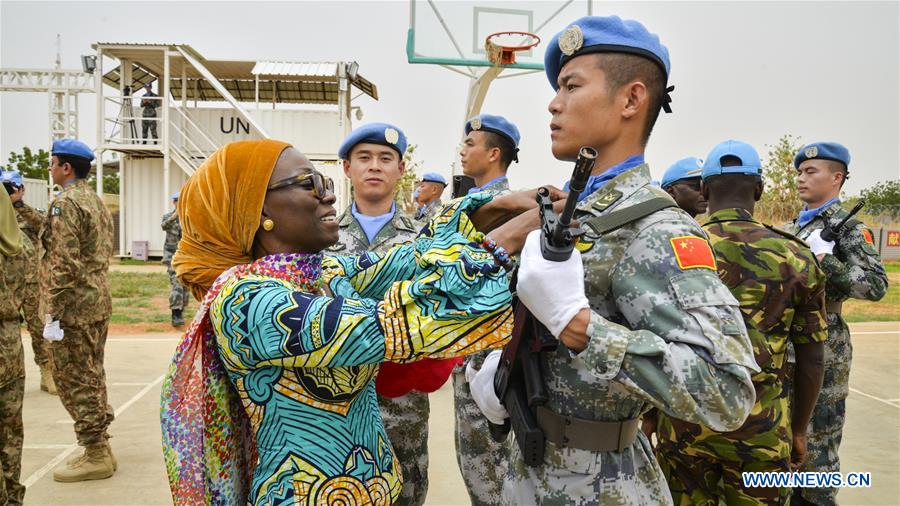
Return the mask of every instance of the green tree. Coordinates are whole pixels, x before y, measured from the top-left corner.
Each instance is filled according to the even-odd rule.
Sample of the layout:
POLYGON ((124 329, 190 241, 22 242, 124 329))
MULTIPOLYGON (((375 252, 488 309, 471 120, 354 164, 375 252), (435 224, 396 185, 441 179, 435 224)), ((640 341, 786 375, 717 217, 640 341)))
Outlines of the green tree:
POLYGON ((861 191, 861 197, 866 200, 865 212, 870 215, 875 216, 884 216, 889 217, 895 221, 900 219, 900 181, 896 180, 880 182, 871 187, 861 191))
POLYGON ((408 214, 413 214, 417 208, 412 195, 419 177, 418 173, 418 169, 422 166, 423 162, 414 158, 415 152, 417 148, 417 144, 409 144, 404 154, 403 159, 405 162, 405 171, 398 183, 395 193, 395 200, 403 211, 408 214))
POLYGON ((36 154, 30 147, 22 147, 22 153, 10 152, 9 161, 4 167, 5 170, 17 170, 21 173, 23 177, 44 180, 48 180, 49 172, 50 154, 43 149, 39 149, 36 154))
MULTIPOLYGON (((103 183, 103 192, 109 194, 119 194, 119 178, 118 173, 114 173, 110 174, 104 174, 103 183)), ((87 180, 89 185, 94 188, 96 184, 96 174, 91 174, 87 180)))
POLYGON ((802 206, 797 189, 795 168, 793 166, 793 159, 798 151, 800 138, 789 135, 784 135, 772 146, 766 145, 768 152, 763 162, 763 177, 765 188, 761 199, 757 206, 756 212, 757 218, 764 222, 777 225, 793 220, 797 215, 802 206))

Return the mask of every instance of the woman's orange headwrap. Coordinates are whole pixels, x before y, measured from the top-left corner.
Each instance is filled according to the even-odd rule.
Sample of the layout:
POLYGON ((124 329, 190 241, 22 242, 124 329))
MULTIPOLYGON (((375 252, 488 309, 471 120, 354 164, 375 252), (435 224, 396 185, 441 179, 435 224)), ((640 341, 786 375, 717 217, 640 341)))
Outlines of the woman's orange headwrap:
POLYGON ((267 186, 276 162, 281 154, 290 144, 272 140, 253 140, 229 143, 211 155, 189 179, 180 191, 178 210, 182 228, 182 238, 172 264, 181 282, 191 290, 196 299, 201 300, 216 278, 224 271, 233 266, 250 262, 254 238, 258 228, 267 186))

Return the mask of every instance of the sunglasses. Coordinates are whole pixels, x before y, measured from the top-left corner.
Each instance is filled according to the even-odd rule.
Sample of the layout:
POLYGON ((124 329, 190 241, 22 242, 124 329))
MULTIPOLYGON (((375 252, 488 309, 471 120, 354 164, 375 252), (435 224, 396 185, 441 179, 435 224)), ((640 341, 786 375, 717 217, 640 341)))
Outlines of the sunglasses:
POLYGON ((313 191, 314 196, 320 200, 324 199, 329 193, 334 193, 334 183, 332 179, 318 172, 310 172, 276 182, 267 187, 267 191, 272 191, 295 186, 299 186, 304 189, 313 191))

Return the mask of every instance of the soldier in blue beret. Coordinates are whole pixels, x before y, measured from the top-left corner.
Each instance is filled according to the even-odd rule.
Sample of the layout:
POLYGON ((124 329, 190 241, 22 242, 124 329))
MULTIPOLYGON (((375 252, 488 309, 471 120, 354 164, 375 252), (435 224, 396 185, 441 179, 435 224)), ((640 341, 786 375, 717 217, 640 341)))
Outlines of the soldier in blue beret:
POLYGON ((418 207, 415 216, 416 221, 424 225, 440 208, 442 204, 441 200, 441 196, 447 185, 446 179, 441 175, 435 172, 428 172, 423 175, 414 193, 414 199, 418 207))
POLYGON ((667 169, 662 178, 660 185, 675 201, 680 208, 684 210, 693 217, 706 212, 708 203, 700 191, 702 161, 695 157, 687 157, 676 162, 667 169))
POLYGON ((475 185, 468 193, 487 191, 496 196, 509 193, 509 186, 506 174, 509 166, 513 161, 518 162, 518 147, 520 140, 520 134, 516 126, 500 115, 481 114, 467 121, 464 128, 466 134, 460 154, 464 174, 474 179, 475 185))
MULTIPOLYGON (((672 499, 646 436, 640 430, 641 416, 653 407, 671 416, 722 431, 739 428, 751 410, 755 396, 750 374, 758 369, 736 300, 718 278, 713 253, 702 228, 663 191, 654 185, 643 154, 660 110, 668 110, 669 55, 663 44, 639 22, 599 16, 578 18, 550 40, 545 54, 545 70, 556 95, 549 104, 552 150, 556 159, 574 161, 585 145, 600 153, 574 215, 584 232, 569 260, 555 262, 542 257, 540 232, 523 233, 538 226, 537 213, 518 216, 489 235, 510 252, 521 251, 516 292, 520 302, 560 341, 556 350, 541 353, 541 370, 547 385, 548 403, 536 409, 535 420, 545 439, 542 461, 528 461, 518 444, 510 444, 509 471, 502 490, 504 504, 672 504, 672 499)), ((470 382, 473 398, 491 422, 502 423, 510 415, 497 399, 492 383, 501 356, 492 352, 470 382)))
MULTIPOLYGON (((802 146, 794 159, 798 192, 804 206, 795 220, 785 226, 786 230, 805 240, 816 255, 826 276, 826 306, 828 325, 828 338, 826 342, 824 382, 808 428, 806 461, 800 472, 840 472, 839 449, 845 417, 845 405, 848 394, 852 354, 851 334, 842 315, 842 303, 849 298, 877 301, 883 298, 888 288, 888 279, 875 245, 872 232, 866 225, 855 218, 849 219, 836 240, 825 241, 821 236, 822 230, 843 220, 849 213, 841 206, 840 191, 848 176, 850 157, 848 148, 834 142, 818 142, 802 146)), ((810 488, 794 489, 792 504, 836 505, 837 488, 810 488)))

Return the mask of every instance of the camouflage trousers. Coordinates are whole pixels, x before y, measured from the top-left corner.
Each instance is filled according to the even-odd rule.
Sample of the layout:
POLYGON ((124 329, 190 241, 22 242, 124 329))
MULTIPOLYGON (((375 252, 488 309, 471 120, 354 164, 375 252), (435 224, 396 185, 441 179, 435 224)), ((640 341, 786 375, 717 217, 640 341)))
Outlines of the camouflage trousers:
POLYGON ((105 437, 106 430, 115 417, 107 399, 106 377, 104 367, 104 350, 107 337, 108 321, 104 320, 89 324, 74 326, 63 324, 64 338, 60 341, 51 342, 50 346, 54 364, 53 375, 61 402, 75 422, 74 427, 78 443, 84 446, 102 441, 105 437))
POLYGON ((789 460, 773 461, 739 462, 700 456, 687 455, 674 445, 659 444, 656 453, 658 461, 668 484, 674 506, 717 506, 721 503, 731 506, 782 505, 789 504, 791 492, 790 488, 763 487, 745 488, 742 481, 742 472, 789 472, 789 460))
POLYGON ((428 487, 428 420, 430 408, 428 394, 414 391, 400 397, 392 398, 377 396, 385 429, 401 468, 403 479, 403 483, 400 496, 395 504, 405 506, 420 506, 424 504, 428 487))
POLYGON ((170 310, 184 310, 187 306, 190 295, 188 291, 177 278, 175 270, 171 266, 171 264, 167 264, 167 270, 170 280, 171 287, 169 297, 169 306, 170 310))
MULTIPOLYGON (((23 430, 22 411, 25 380, 23 376, 0 387, 0 470, 2 474, 0 478, 0 505, 13 505, 22 504, 25 493, 25 487, 20 482, 21 463, 23 443, 23 430)), ((18 332, 18 325, 8 325, 14 328, 18 332)))
POLYGON ((43 331, 44 323, 40 308, 40 288, 38 283, 30 283, 26 285, 25 295, 21 309, 26 325, 28 331, 31 337, 35 363, 39 366, 43 367, 49 364, 51 360, 48 341, 43 338, 43 331))
POLYGON ((474 401, 463 369, 453 371, 452 378, 454 393, 455 417, 455 442, 458 464, 471 501, 472 506, 500 505, 502 490, 508 467, 508 449, 505 443, 498 443, 490 437, 488 422, 474 401))

